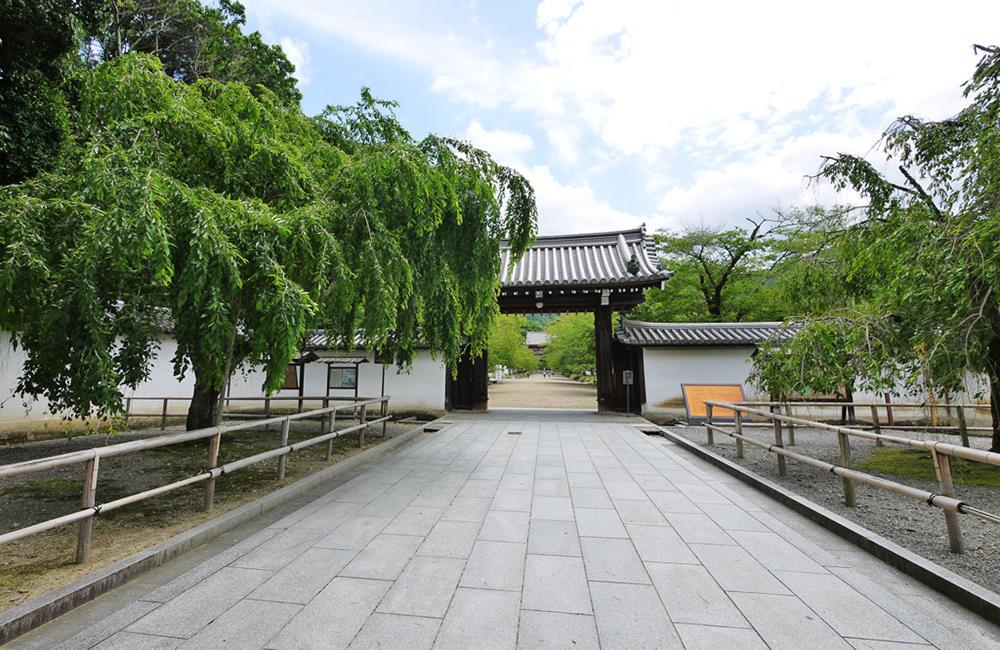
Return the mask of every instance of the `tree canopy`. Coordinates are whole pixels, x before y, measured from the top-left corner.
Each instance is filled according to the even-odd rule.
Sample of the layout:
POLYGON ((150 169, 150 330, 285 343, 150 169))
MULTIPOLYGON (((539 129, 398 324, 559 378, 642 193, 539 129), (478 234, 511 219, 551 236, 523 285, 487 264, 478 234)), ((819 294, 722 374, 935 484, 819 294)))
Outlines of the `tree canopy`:
POLYGON ((845 264, 844 277, 868 289, 859 304, 827 313, 778 351, 758 356, 758 374, 766 384, 797 390, 812 384, 811 373, 799 369, 821 367, 826 350, 841 348, 846 351, 846 365, 859 382, 872 388, 889 387, 900 381, 941 392, 965 389, 970 373, 986 375, 989 380, 993 421, 993 451, 1000 451, 1000 313, 997 299, 1000 283, 1000 55, 998 47, 977 47, 981 57, 963 91, 970 104, 955 116, 942 120, 926 120, 912 115, 899 118, 885 131, 880 147, 897 168, 884 173, 863 157, 842 153, 826 158, 817 178, 859 192, 867 203, 857 211, 858 217, 837 233, 854 252, 845 264))
POLYGON ((829 224, 840 222, 842 209, 813 206, 748 219, 750 226, 724 229, 701 227, 659 232, 654 236, 664 264, 673 274, 663 289, 647 290, 645 302, 632 311, 632 318, 657 322, 760 321, 780 320, 822 311, 838 293, 820 291, 820 285, 830 285, 835 274, 837 249, 829 235, 829 224))
POLYGON ((369 344, 408 364, 418 338, 454 362, 466 341, 476 351, 484 349, 497 308, 501 241, 507 238, 517 256, 531 243, 537 223, 533 191, 525 179, 464 142, 433 136, 417 141, 395 119, 393 103, 377 100, 365 91, 356 106, 332 107, 314 119, 267 88, 203 78, 186 85, 165 74, 159 58, 130 52, 82 73, 71 140, 55 168, 23 183, 0 189, 0 324, 28 354, 19 388, 27 396, 47 396, 53 408, 81 414, 114 412, 121 408, 121 386, 134 386, 148 376, 160 328, 172 326, 179 347, 173 361, 177 376, 193 371, 196 389, 188 426, 206 425, 206 410, 239 363, 259 364, 266 370, 265 391, 277 390, 309 327, 325 328, 331 337, 352 340, 359 332, 369 344))
POLYGON ((545 330, 551 337, 545 348, 543 359, 545 366, 565 375, 582 375, 587 371, 593 371, 596 366, 595 348, 594 317, 592 313, 572 313, 560 315, 547 325, 545 330))
POLYGON ((160 59, 165 73, 176 80, 190 83, 204 78, 245 83, 254 93, 258 84, 268 89, 284 102, 297 103, 302 99, 294 77, 294 67, 279 46, 265 43, 259 32, 243 33, 246 17, 244 5, 234 0, 220 0, 217 6, 204 5, 198 0, 112 0, 101 16, 105 19, 93 32, 87 43, 88 57, 94 61, 106 61, 130 52, 150 53, 160 59))
POLYGON ((51 166, 59 157, 69 130, 67 103, 59 87, 83 64, 74 54, 83 32, 95 29, 101 20, 104 3, 100 0, 0 0, 0 132, 0 185, 19 182, 51 166))
POLYGON ((518 315, 500 315, 495 319, 488 344, 488 360, 491 367, 504 366, 513 370, 530 371, 536 370, 538 366, 536 356, 526 345, 525 333, 532 329, 532 323, 526 317, 518 315))

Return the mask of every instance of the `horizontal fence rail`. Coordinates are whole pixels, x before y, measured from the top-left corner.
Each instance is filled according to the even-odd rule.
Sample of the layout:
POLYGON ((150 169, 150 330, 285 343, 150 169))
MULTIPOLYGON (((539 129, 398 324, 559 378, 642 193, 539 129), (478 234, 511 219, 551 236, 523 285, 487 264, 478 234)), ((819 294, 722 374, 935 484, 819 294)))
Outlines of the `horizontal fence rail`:
MULTIPOLYGON (((742 403, 705 401, 707 443, 714 446, 714 433, 720 433, 735 439, 737 458, 744 458, 744 443, 761 448, 776 455, 778 476, 786 476, 785 461, 789 458, 834 474, 842 478, 845 506, 852 507, 856 505, 855 483, 861 483, 903 496, 920 500, 943 511, 951 552, 962 553, 962 540, 958 514, 968 514, 993 523, 1000 523, 1000 516, 973 506, 957 498, 952 478, 950 458, 959 458, 1000 468, 1000 454, 939 441, 919 440, 883 433, 877 428, 871 431, 850 426, 835 425, 792 416, 789 403, 768 402, 742 403), (852 437, 872 440, 878 445, 890 444, 929 451, 932 457, 941 492, 935 493, 851 469, 850 441, 852 437), (794 427, 805 427, 836 433, 839 450, 839 465, 785 449, 785 432, 789 433, 789 443, 794 445, 794 427), (773 431, 773 442, 764 442, 744 434, 747 416, 761 418, 769 423, 773 431), (731 427, 721 426, 716 416, 722 408, 730 412, 731 427)), ((883 404, 836 403, 822 402, 805 404, 844 407, 887 406, 883 404)), ((790 403, 800 406, 804 403, 790 403)))
MULTIPOLYGON (((373 425, 381 424, 383 438, 386 432, 386 424, 391 418, 388 414, 389 395, 355 400, 331 406, 248 422, 229 424, 120 443, 0 466, 0 479, 22 476, 80 464, 84 465, 84 484, 80 510, 0 535, 0 544, 9 542, 78 521, 80 526, 76 556, 77 563, 85 563, 89 560, 94 516, 200 482, 205 482, 203 510, 211 510, 214 505, 215 481, 221 476, 273 458, 278 458, 277 480, 284 480, 288 456, 292 452, 326 442, 326 461, 332 457, 334 438, 357 432, 359 436, 359 445, 363 446, 366 431, 373 425), (190 477, 100 504, 96 503, 100 461, 104 459, 204 439, 208 440, 208 468, 190 477), (224 434, 272 425, 280 425, 280 444, 275 448, 218 466, 219 453, 224 434), (290 426, 293 421, 319 418, 320 434, 302 441, 288 443, 290 426), (358 412, 358 424, 335 430, 337 413, 349 410, 358 412), (377 417, 369 418, 369 406, 378 409, 377 417)), ((324 396, 312 400, 339 401, 344 399, 324 396)), ((131 399, 185 399, 153 397, 131 399)), ((265 398, 231 398, 261 401, 265 398)))
MULTIPOLYGON (((786 415, 791 415, 793 409, 807 408, 816 409, 837 409, 841 411, 841 425, 862 429, 867 428, 879 433, 883 428, 900 430, 929 431, 958 434, 964 446, 970 447, 969 432, 992 432, 992 426, 969 426, 967 419, 968 412, 975 414, 979 411, 990 412, 990 405, 981 403, 852 402, 835 400, 815 401, 797 401, 745 401, 737 403, 743 406, 766 408, 772 411, 784 411, 786 415), (900 424, 895 422, 895 411, 926 410, 931 414, 931 424, 900 424), (937 412, 944 410, 949 420, 953 409, 955 412, 956 425, 945 425, 938 422, 937 412), (858 411, 870 413, 870 422, 865 422, 857 419, 858 411)), ((769 423, 760 424, 751 422, 744 422, 745 427, 770 426, 769 423)), ((794 427, 790 433, 794 438, 794 427)))
MULTIPOLYGON (((347 401, 356 403, 378 399, 377 397, 316 395, 318 396, 296 395, 294 396, 274 396, 268 397, 242 396, 224 397, 220 400, 227 406, 232 402, 259 402, 263 404, 264 415, 254 414, 225 412, 223 407, 223 415, 232 418, 271 418, 272 404, 276 402, 297 402, 296 412, 304 412, 304 402, 320 402, 325 408, 330 402, 347 401)), ((127 427, 132 418, 160 418, 160 430, 166 430, 168 417, 181 417, 187 414, 169 412, 170 402, 188 402, 192 401, 192 396, 132 396, 125 399, 124 423, 127 427), (137 412, 132 408, 140 402, 154 402, 161 403, 162 407, 159 412, 137 412)))

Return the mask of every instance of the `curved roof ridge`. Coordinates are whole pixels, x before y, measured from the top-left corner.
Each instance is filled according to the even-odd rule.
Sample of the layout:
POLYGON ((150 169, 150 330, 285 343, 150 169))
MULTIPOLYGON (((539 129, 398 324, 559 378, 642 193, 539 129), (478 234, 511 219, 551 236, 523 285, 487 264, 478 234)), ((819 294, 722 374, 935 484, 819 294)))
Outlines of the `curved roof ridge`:
POLYGON ((620 342, 628 345, 669 347, 674 346, 685 346, 756 345, 771 340, 784 340, 791 336, 795 328, 795 324, 782 321, 672 323, 664 322, 649 322, 626 319, 622 319, 616 336, 620 342))
POLYGON ((734 328, 763 327, 779 327, 785 325, 785 321, 713 321, 691 322, 661 322, 641 321, 633 319, 627 319, 623 318, 620 322, 632 324, 637 327, 670 328, 693 328, 697 329, 734 328))
MULTIPOLYGON (((581 245, 577 242, 586 242, 582 245, 591 245, 597 243, 604 244, 610 241, 617 241, 618 236, 624 236, 627 241, 635 241, 645 238, 646 232, 645 225, 640 226, 632 229, 579 233, 548 235, 537 235, 530 248, 563 247, 561 246, 581 245)), ((505 248, 509 245, 506 239, 502 244, 505 248)))

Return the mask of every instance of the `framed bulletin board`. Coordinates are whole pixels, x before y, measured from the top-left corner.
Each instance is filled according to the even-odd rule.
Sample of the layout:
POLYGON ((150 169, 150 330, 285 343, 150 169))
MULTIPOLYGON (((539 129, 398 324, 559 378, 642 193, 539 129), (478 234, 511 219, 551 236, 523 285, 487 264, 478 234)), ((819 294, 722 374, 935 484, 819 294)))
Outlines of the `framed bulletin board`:
POLYGON ((332 365, 328 367, 328 388, 333 389, 348 389, 353 390, 357 388, 358 383, 358 369, 356 365, 352 367, 337 367, 332 365))
MULTIPOLYGON (((688 422, 704 422, 707 417, 706 408, 704 402, 708 400, 730 402, 741 402, 745 400, 742 384, 681 384, 683 393, 688 422)), ((736 414, 730 409, 714 408, 713 413, 713 420, 733 420, 736 414)))

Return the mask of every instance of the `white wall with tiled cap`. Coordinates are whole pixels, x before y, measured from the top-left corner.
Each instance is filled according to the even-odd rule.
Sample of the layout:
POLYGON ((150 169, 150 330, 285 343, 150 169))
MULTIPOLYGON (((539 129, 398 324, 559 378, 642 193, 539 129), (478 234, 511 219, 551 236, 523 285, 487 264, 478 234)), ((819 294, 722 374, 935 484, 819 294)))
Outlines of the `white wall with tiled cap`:
MULTIPOLYGON (((440 411, 445 409, 445 384, 447 371, 444 362, 426 350, 418 350, 411 368, 405 372, 392 363, 385 368, 385 392, 392 396, 390 407, 394 410, 419 411, 440 411)), ((25 358, 23 350, 12 347, 9 333, 0 332, 0 429, 12 429, 25 422, 37 423, 50 422, 58 424, 60 416, 49 412, 47 400, 43 398, 24 404, 25 400, 14 394, 25 358)), ((163 397, 189 397, 193 391, 194 377, 190 370, 181 381, 174 377, 172 359, 176 349, 176 340, 165 337, 160 343, 148 379, 133 390, 125 390, 125 397, 140 396, 163 397)), ((255 397, 263 395, 264 372, 258 367, 243 367, 234 372, 229 395, 235 397, 255 397)), ((359 396, 375 396, 382 393, 382 365, 374 362, 373 355, 358 351, 352 356, 367 356, 370 362, 359 364, 359 396)), ((314 362, 306 365, 305 395, 326 395, 327 363, 314 362)), ((135 400, 132 410, 136 413, 161 413, 162 403, 157 401, 135 400)), ((186 412, 186 403, 178 401, 169 405, 171 415, 186 412)), ((333 396, 353 397, 353 390, 330 391, 333 396)), ((297 390, 278 391, 277 396, 296 396, 297 390)))

